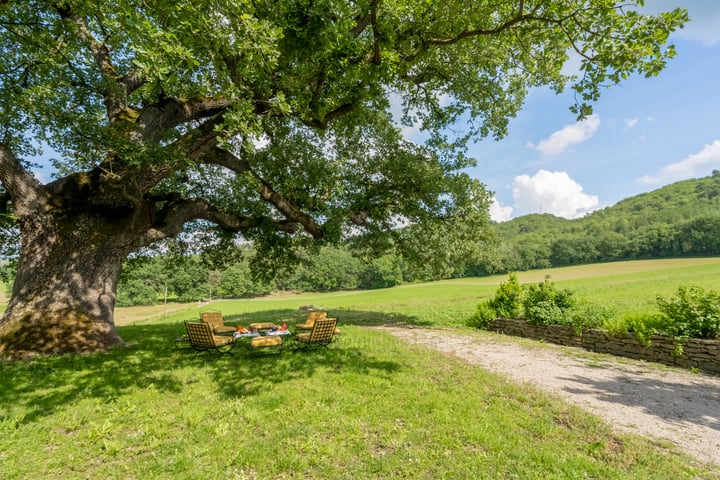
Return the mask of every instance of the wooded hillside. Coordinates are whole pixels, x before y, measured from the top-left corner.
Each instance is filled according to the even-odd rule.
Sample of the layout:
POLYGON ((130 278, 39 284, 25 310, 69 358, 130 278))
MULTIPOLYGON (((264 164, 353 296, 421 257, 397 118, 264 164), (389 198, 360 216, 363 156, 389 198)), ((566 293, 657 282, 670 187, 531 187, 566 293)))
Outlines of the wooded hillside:
POLYGON ((486 265, 477 265, 473 270, 474 274, 493 273, 618 260, 691 256, 711 256, 720 254, 720 171, 714 171, 710 177, 681 181, 656 190, 626 199, 613 206, 600 210, 580 219, 568 220, 548 215, 528 215, 495 226, 500 238, 498 256, 486 265))

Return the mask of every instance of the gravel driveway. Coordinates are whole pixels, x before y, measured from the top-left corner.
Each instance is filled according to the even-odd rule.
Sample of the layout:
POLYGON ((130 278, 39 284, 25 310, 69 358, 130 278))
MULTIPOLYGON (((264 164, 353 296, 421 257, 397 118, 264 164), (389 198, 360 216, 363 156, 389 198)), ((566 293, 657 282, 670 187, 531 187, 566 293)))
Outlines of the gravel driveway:
POLYGON ((548 392, 553 393, 603 419, 616 429, 654 438, 668 440, 705 463, 714 463, 720 467, 720 377, 714 377, 639 361, 588 352, 582 349, 554 345, 482 332, 476 335, 417 328, 387 326, 376 329, 388 332, 407 341, 418 343, 458 356, 469 362, 518 381, 530 383, 548 392))

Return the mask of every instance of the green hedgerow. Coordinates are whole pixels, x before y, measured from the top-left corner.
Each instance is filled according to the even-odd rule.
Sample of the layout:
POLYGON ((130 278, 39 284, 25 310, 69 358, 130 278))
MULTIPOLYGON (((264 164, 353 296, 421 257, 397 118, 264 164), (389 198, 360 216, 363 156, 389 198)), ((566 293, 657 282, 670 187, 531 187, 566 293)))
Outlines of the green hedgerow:
POLYGON ((710 290, 706 292, 703 288, 696 286, 682 286, 678 288, 677 297, 671 298, 657 297, 657 304, 659 309, 669 320, 666 327, 668 335, 676 337, 689 338, 704 338, 708 339, 720 336, 720 292, 710 290))

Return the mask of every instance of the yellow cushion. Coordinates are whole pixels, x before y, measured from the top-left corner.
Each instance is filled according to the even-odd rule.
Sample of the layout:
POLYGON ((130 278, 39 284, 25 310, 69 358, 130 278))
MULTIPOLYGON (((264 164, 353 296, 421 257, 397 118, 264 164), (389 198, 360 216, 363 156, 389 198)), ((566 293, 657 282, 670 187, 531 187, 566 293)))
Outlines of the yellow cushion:
POLYGON ((300 333, 295 336, 295 337, 297 340, 304 341, 309 341, 310 337, 310 333, 300 333))
POLYGON ((217 334, 232 333, 236 331, 236 328, 231 326, 215 326, 213 329, 214 333, 217 334))
POLYGON ((223 326, 224 322, 223 320, 223 316, 221 312, 214 312, 202 312, 200 316, 201 316, 201 320, 212 325, 214 327, 223 326))
POLYGON ((230 336, 223 336, 213 335, 214 342, 216 346, 221 346, 229 344, 234 342, 234 337, 230 336))
POLYGON ((309 313, 304 323, 300 324, 296 324, 295 328, 302 330, 311 330, 316 320, 326 318, 327 312, 318 311, 314 311, 309 313))
POLYGON ((283 342, 281 337, 277 336, 263 336, 259 337, 254 337, 250 343, 251 347, 256 348, 265 347, 280 346, 283 342))

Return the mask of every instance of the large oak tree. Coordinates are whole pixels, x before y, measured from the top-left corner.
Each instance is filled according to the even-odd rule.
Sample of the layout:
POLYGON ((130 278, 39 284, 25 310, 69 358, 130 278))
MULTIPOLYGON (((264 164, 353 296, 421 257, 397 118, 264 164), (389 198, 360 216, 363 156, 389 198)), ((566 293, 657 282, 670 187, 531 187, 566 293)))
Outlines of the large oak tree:
POLYGON ((473 162, 462 154, 467 139, 502 137, 530 87, 575 88, 577 115, 586 116, 603 88, 634 74, 655 75, 674 52, 667 36, 688 19, 682 10, 649 17, 636 12, 640 0, 93 0, 0 0, 0 215, 5 233, 20 239, 12 297, 0 323, 0 352, 9 357, 58 352, 101 351, 122 343, 113 324, 116 287, 123 259, 139 249, 196 229, 254 242, 261 259, 275 258, 306 241, 334 242, 351 234, 376 247, 403 244, 402 234, 391 244, 383 235, 407 231, 394 228, 411 224, 413 235, 403 236, 408 247, 437 243, 441 251, 425 260, 461 253, 487 226, 488 191, 461 171, 473 162), (58 152, 56 179, 44 184, 34 176, 30 162, 41 145, 58 152), (422 147, 402 139, 390 110, 395 101, 403 106, 405 124, 420 125, 428 134, 422 147), (578 74, 569 78, 562 70, 570 54, 582 61, 578 74))

